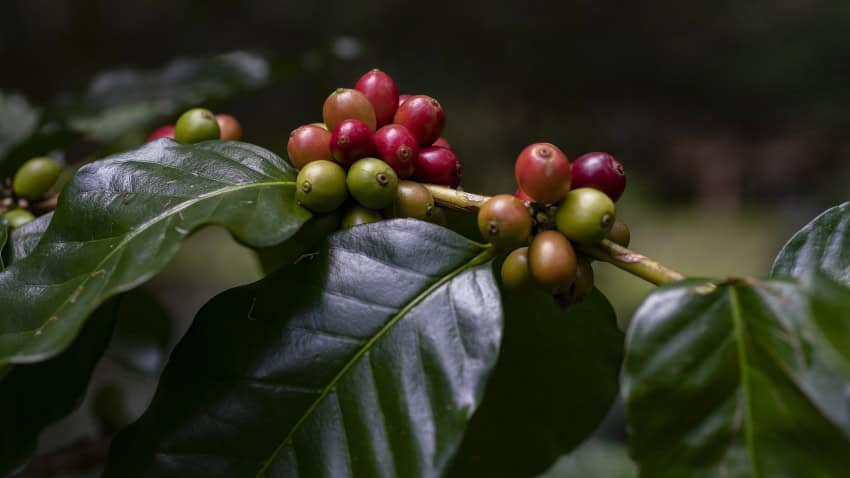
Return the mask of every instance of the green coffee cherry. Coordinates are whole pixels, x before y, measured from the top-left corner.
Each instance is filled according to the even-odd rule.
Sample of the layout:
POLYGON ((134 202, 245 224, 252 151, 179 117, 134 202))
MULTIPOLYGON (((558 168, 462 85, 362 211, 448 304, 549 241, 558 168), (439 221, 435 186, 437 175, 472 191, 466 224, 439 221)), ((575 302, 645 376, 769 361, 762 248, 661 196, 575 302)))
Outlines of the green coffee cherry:
POLYGON ((575 280, 570 290, 570 299, 571 303, 577 303, 582 301, 587 298, 592 291, 594 286, 594 274, 590 260, 583 256, 577 254, 576 267, 576 273, 575 280))
POLYGON ((528 247, 523 247, 514 250, 510 253, 502 264, 501 271, 502 282, 505 287, 515 289, 523 287, 531 283, 528 261, 528 247))
POLYGON ((627 225, 619 219, 616 219, 611 229, 607 234, 606 238, 623 247, 628 247, 630 240, 630 231, 627 225))
POLYGON ((220 139, 220 129, 219 124, 215 116, 211 111, 201 108, 193 108, 185 112, 181 115, 176 123, 174 137, 176 141, 189 144, 210 140, 215 140, 220 139))
POLYGON ((11 228, 18 228, 34 220, 35 216, 27 210, 23 209, 15 209, 9 211, 5 213, 3 217, 7 220, 11 228))
POLYGON ((569 192, 560 206, 556 214, 556 224, 558 229, 571 240, 583 243, 590 243, 597 242, 604 238, 612 228, 616 218, 615 206, 612 200, 604 193, 598 190, 590 188, 579 188, 569 192))
POLYGON ((300 171, 296 180, 296 200, 299 204, 313 212, 323 213, 335 210, 344 202, 347 197, 345 172, 339 164, 325 160, 319 160, 306 164, 300 171))
POLYGON ((27 161, 19 168, 14 177, 13 184, 13 190, 17 196, 33 200, 41 199, 50 189, 55 183, 61 172, 61 168, 59 164, 47 157, 37 157, 27 161))
POLYGON ((346 180, 347 186, 350 193, 362 206, 372 209, 382 209, 392 204, 397 192, 399 180, 397 174, 387 163, 375 158, 362 158, 350 166, 346 180))
POLYGON ((399 181, 395 199, 391 205, 385 211, 385 215, 390 217, 407 218, 413 218, 423 220, 431 220, 435 206, 433 197, 428 189, 419 183, 412 181, 402 180, 399 181))
POLYGON ((377 222, 383 219, 382 215, 377 211, 372 210, 359 205, 355 205, 348 210, 342 220, 341 228, 345 229, 356 226, 366 224, 377 222))

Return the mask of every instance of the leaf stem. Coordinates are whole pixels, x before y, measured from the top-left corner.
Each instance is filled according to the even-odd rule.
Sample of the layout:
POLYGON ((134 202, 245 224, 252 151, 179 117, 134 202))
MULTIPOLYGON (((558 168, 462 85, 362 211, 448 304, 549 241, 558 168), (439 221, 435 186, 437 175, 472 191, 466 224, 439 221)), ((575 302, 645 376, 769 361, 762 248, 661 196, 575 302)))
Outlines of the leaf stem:
MULTIPOLYGON (((591 245, 579 245, 578 249, 586 255, 598 260, 607 262, 635 276, 643 279, 655 285, 662 285, 686 279, 684 275, 646 256, 614 243, 604 238, 600 243, 591 245)), ((425 184, 423 185, 428 188, 438 205, 456 210, 471 212, 476 212, 491 197, 457 190, 444 186, 425 184)))

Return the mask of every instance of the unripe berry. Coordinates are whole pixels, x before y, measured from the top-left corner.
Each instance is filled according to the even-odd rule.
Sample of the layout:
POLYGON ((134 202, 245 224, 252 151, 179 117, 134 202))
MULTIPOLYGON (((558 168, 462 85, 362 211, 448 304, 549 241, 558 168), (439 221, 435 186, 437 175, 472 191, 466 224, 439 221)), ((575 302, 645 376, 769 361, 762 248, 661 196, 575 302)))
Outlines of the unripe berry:
POLYGON ((373 69, 362 76, 356 83, 355 88, 366 96, 372 104, 376 117, 377 125, 381 126, 391 122, 399 103, 399 97, 396 85, 392 78, 384 72, 378 69, 373 69))
POLYGON ((589 187, 602 191, 615 202, 620 198, 626 186, 626 179, 623 166, 610 154, 598 152, 584 154, 572 163, 572 188, 576 189, 580 188, 589 187))
POLYGON ((431 146, 420 150, 415 163, 415 177, 421 182, 443 185, 455 188, 460 184, 462 170, 460 161, 452 150, 447 148, 435 146, 431 146))
POLYGON ((424 147, 430 145, 439 138, 444 128, 446 120, 444 110, 438 101, 431 97, 423 95, 417 95, 409 98, 398 108, 394 116, 393 122, 405 126, 417 139, 419 145, 424 147))
POLYGON ((165 125, 160 127, 153 131, 147 139, 148 142, 153 141, 160 138, 169 138, 174 139, 175 135, 175 125, 165 125))
POLYGON ((431 220, 435 207, 433 197, 428 189, 416 182, 405 180, 400 180, 398 186, 395 199, 392 205, 385 211, 385 215, 390 217, 407 218, 413 218, 423 220, 431 220))
POLYGON ((536 235, 532 241, 528 252, 529 274, 534 282, 545 289, 555 292, 561 292, 567 290, 569 286, 573 284, 576 276, 577 261, 574 249, 565 236, 557 231, 547 230, 536 235))
POLYGON ((501 276, 503 285, 508 288, 517 289, 529 285, 531 282, 529 271, 528 258, 528 247, 523 247, 514 250, 507 256, 501 267, 501 276))
POLYGON ((432 144, 432 146, 445 147, 443 148, 453 149, 451 145, 445 138, 441 136, 432 144))
POLYGON ((331 133, 325 129, 314 125, 303 125, 292 131, 289 138, 287 146, 287 151, 290 161, 296 168, 301 169, 307 164, 311 162, 322 160, 330 161, 332 158, 330 147, 331 133))
POLYGON ((175 140, 179 142, 188 144, 220 139, 220 130, 218 122, 212 112, 206 109, 200 108, 193 108, 183 113, 179 118, 175 126, 175 140))
POLYGON ((347 165, 359 159, 372 155, 374 152, 373 133, 366 124, 361 121, 354 119, 348 119, 340 122, 333 130, 331 134, 330 147, 333 158, 339 163, 343 165, 347 165))
POLYGON ((560 201, 570 189, 571 179, 570 163, 566 155, 557 147, 549 143, 535 143, 524 148, 518 156, 515 165, 515 173, 518 186, 531 197, 542 203, 554 203, 560 201))
POLYGON ((345 172, 340 165, 331 161, 321 160, 308 163, 300 170, 296 180, 296 189, 295 198, 299 204, 313 212, 324 213, 337 209, 345 200, 347 196, 345 172))
POLYGON ((381 214, 377 211, 372 210, 359 205, 355 205, 348 210, 344 216, 341 223, 341 228, 345 229, 360 225, 372 223, 382 220, 381 214))
POLYGON ((560 205, 556 214, 556 226, 569 239, 577 242, 588 243, 598 242, 606 236, 611 229, 616 219, 615 207, 613 201, 601 191, 590 188, 581 188, 570 191, 560 205))
POLYGON ((220 139, 228 141, 238 141, 242 139, 242 130, 241 125, 237 119, 233 116, 228 114, 217 114, 215 116, 219 126, 220 132, 220 139))
POLYGON ((480 208, 477 219, 479 230, 484 238, 498 248, 509 249, 521 246, 526 243, 531 232, 532 220, 527 208, 522 201, 511 195, 501 194, 491 198, 480 208))
POLYGON ((31 200, 36 200, 42 198, 50 189, 55 183, 61 172, 61 168, 59 164, 47 157, 36 157, 25 162, 17 171, 13 180, 13 189, 16 195, 31 200))
POLYGON ((361 205, 371 209, 381 209, 387 207, 394 201, 398 187, 399 181, 395 171, 383 161, 373 158, 363 158, 354 163, 349 169, 346 181, 349 192, 361 205))
POLYGON ((378 158, 390 165, 397 173, 400 178, 409 178, 414 174, 415 170, 416 159, 419 153, 419 147, 416 139, 409 130, 403 126, 395 124, 390 124, 379 129, 374 136, 374 142, 378 158))
POLYGON ((34 220, 35 216, 27 210, 23 209, 14 209, 5 213, 3 216, 9 225, 13 229, 18 228, 34 220))
POLYGON ((606 238, 623 247, 628 247, 630 242, 630 231, 627 225, 619 219, 616 219, 611 229, 607 234, 606 238))
POLYGON ((577 303, 583 301, 592 292, 594 285, 594 272, 592 268, 591 263, 588 259, 578 254, 576 265, 576 275, 575 280, 570 290, 570 299, 571 303, 577 303))
POLYGON ((346 119, 356 119, 362 121, 368 126, 370 130, 374 131, 376 127, 376 120, 374 108, 367 97, 362 93, 354 89, 338 88, 325 100, 323 107, 323 118, 324 122, 331 131, 342 121, 346 119))

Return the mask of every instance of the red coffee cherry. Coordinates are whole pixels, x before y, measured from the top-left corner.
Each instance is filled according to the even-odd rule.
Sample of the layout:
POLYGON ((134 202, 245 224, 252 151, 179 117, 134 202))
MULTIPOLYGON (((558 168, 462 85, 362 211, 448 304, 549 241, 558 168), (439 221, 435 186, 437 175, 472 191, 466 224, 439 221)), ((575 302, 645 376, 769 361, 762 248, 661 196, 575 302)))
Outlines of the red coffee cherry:
POLYGON ((422 149, 419 153, 416 159, 415 166, 416 177, 418 181, 428 183, 443 185, 455 188, 460 184, 462 170, 460 161, 452 150, 442 147, 436 146, 432 146, 422 149))
POLYGON ((356 83, 355 88, 366 96, 372 104, 376 116, 377 126, 382 126, 391 122, 399 103, 399 97, 396 85, 392 78, 384 72, 378 69, 373 69, 362 76, 356 83))
POLYGON ((429 146, 440 137, 445 125, 445 114, 443 108, 437 100, 431 97, 423 95, 409 97, 396 111, 393 122, 405 126, 417 139, 420 146, 429 146))
POLYGON ((453 149, 451 145, 445 138, 441 136, 432 144, 432 146, 445 147, 443 148, 453 149))
POLYGON ((378 158, 390 165, 396 172, 400 178, 410 178, 414 173, 415 169, 416 159, 419 153, 419 146, 415 137, 408 129, 403 126, 395 124, 391 124, 381 127, 374 135, 374 142, 378 158))
POLYGON ((507 249, 519 247, 526 243, 531 232, 532 220, 529 211, 523 202, 510 194, 501 194, 492 197, 480 208, 477 219, 479 230, 484 238, 498 248, 507 249))
POLYGON ((164 137, 174 139, 175 135, 175 125, 171 124, 169 125, 165 125, 158 128, 147 138, 147 141, 153 141, 160 138, 164 137))
POLYGON ((339 163, 343 165, 348 165, 359 159, 372 155, 374 152, 373 133, 366 124, 361 121, 354 119, 349 119, 341 121, 331 133, 330 148, 333 158, 339 163))
POLYGON ((568 158, 560 149, 549 143, 535 143, 524 148, 518 156, 515 165, 516 181, 520 188, 530 196, 542 203, 554 203, 560 201, 570 189, 571 179, 571 170, 568 158))
POLYGON ((331 132, 341 121, 348 119, 357 119, 363 122, 373 131, 376 129, 376 118, 374 109, 368 98, 361 92, 353 89, 337 88, 325 101, 323 107, 323 118, 326 125, 331 132))
POLYGON ((530 202, 535 202, 533 198, 532 198, 520 188, 518 188, 515 194, 516 197, 523 201, 530 202))
POLYGON ((296 168, 300 169, 310 162, 321 160, 332 160, 332 156, 330 148, 331 133, 325 129, 314 125, 303 125, 293 131, 290 135, 287 147, 288 156, 290 161, 296 168))
POLYGON ((242 137, 242 130, 241 125, 237 119, 233 116, 228 114, 216 114, 215 116, 219 125, 220 133, 220 140, 239 141, 242 137))
POLYGON ((399 107, 411 97, 411 95, 405 94, 401 94, 403 95, 399 95, 398 106, 399 107))
POLYGON ((616 202, 622 194, 626 186, 625 172, 621 163, 608 153, 600 152, 592 152, 581 156, 572 163, 572 189, 590 187, 602 191, 616 202))

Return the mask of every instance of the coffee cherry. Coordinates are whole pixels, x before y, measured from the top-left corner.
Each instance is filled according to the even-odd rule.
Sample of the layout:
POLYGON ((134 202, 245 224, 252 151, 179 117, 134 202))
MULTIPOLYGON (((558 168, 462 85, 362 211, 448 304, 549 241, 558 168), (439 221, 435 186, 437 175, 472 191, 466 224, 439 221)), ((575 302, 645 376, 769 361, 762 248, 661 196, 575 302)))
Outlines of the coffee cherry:
POLYGON ((15 229, 20 227, 34 220, 35 216, 27 210, 23 209, 14 209, 5 213, 3 216, 6 220, 11 228, 15 229))
POLYGON ((616 219, 606 237, 606 238, 623 247, 628 247, 630 240, 630 231, 627 225, 619 219, 616 219))
POLYGON ((529 271, 528 258, 528 247, 523 247, 514 250, 507 256, 501 267, 501 276, 503 285, 508 288, 517 289, 529 285, 531 282, 529 271))
POLYGON ((443 185, 456 188, 460 183, 462 169, 461 164, 454 152, 447 148, 437 146, 425 147, 420 151, 416 159, 415 166, 415 177, 421 182, 443 185))
POLYGON ((401 94, 400 96, 399 94, 398 107, 399 107, 411 97, 411 95, 405 94, 401 94))
POLYGON ((330 149, 331 133, 325 129, 314 125, 305 125, 299 127, 291 132, 287 146, 287 152, 291 163, 297 168, 302 168, 307 164, 315 161, 324 160, 333 160, 330 149))
POLYGON ((310 125, 315 126, 316 126, 327 131, 329 131, 329 130, 326 124, 322 122, 318 122, 314 123, 310 123, 310 125))
POLYGON ((385 215, 392 217, 405 218, 413 218, 423 220, 430 220, 433 215, 435 207, 433 197, 428 189, 416 182, 405 180, 399 181, 395 199, 391 206, 385 210, 385 215))
POLYGON ((338 88, 325 100, 323 107, 323 116, 324 122, 331 131, 342 121, 346 119, 356 119, 361 121, 367 125, 370 130, 374 131, 376 127, 376 120, 374 108, 367 97, 362 93, 354 89, 338 88))
POLYGON ((584 154, 572 163, 572 189, 590 187, 602 191, 615 202, 620 198, 626 186, 626 179, 623 166, 610 154, 598 152, 584 154))
POLYGON ((571 244, 564 235, 556 231, 548 230, 536 235, 532 241, 528 251, 529 274, 534 282, 545 289, 555 292, 565 291, 574 282, 576 275, 577 261, 575 252, 571 244))
POLYGON ((522 201, 511 195, 501 194, 491 198, 480 208, 477 219, 479 230, 484 238, 498 248, 509 249, 521 246, 526 243, 531 232, 532 220, 527 208, 522 201))
POLYGON ((590 261, 582 255, 577 255, 576 272, 575 280, 570 290, 570 299, 571 303, 577 303, 583 301, 592 292, 594 285, 594 273, 590 261))
POLYGON ((368 156, 374 153, 373 133, 366 124, 361 121, 354 119, 348 119, 340 122, 334 129, 331 134, 330 147, 333 158, 339 163, 343 165, 347 165, 357 160, 368 156))
POLYGON ((445 138, 441 136, 431 145, 437 147, 442 147, 450 149, 453 149, 451 145, 445 138))
POLYGON ((447 226, 448 220, 447 216, 444 209, 440 207, 434 207, 430 220, 431 223, 442 226, 447 226))
POLYGON ((357 205, 355 205, 348 210, 344 216, 341 223, 341 228, 345 229, 360 225, 377 222, 383 219, 380 212, 357 205))
POLYGON ((405 126, 417 139, 419 145, 424 147, 430 145, 440 137, 445 125, 445 114, 443 108, 437 100, 431 97, 423 95, 417 95, 409 98, 398 108, 394 116, 393 122, 405 126))
POLYGON ((17 171, 13 180, 13 189, 16 195, 31 200, 36 200, 42 198, 50 189, 55 183, 61 172, 61 168, 59 164, 47 157, 36 157, 25 162, 17 171))
POLYGON ((515 165, 515 174, 518 187, 541 203, 554 203, 560 201, 570 189, 571 178, 570 165, 568 158, 560 149, 549 143, 535 143, 524 148, 518 156, 515 165))
POLYGON ((560 205, 556 215, 556 224, 558 229, 572 241, 587 243, 599 241, 605 237, 611 229, 616 219, 615 207, 613 201, 601 191, 590 188, 581 188, 570 191, 560 205))
POLYGON ((349 192, 361 205, 371 209, 382 209, 392 204, 397 192, 399 181, 395 171, 383 161, 373 158, 364 158, 355 162, 349 169, 346 181, 349 192))
POLYGON ((242 137, 242 130, 241 125, 237 119, 233 116, 228 114, 217 114, 215 116, 219 126, 220 132, 220 139, 228 141, 239 141, 242 137))
POLYGON ((147 140, 148 142, 153 141, 160 138, 169 138, 174 139, 175 135, 175 125, 165 125, 158 128, 148 136, 147 140))
POLYGON ((372 105, 375 112, 377 125, 381 126, 391 122, 399 103, 399 97, 397 88, 395 83, 389 75, 378 69, 373 69, 362 76, 356 83, 355 89, 361 92, 368 98, 372 105))
POLYGON ((532 198, 522 190, 523 189, 518 188, 515 194, 516 197, 523 201, 530 202, 535 202, 533 198, 532 198))
POLYGON ((206 109, 200 108, 193 108, 183 113, 179 118, 175 127, 175 140, 182 143, 192 144, 204 141, 220 139, 220 130, 218 122, 212 112, 206 109))
POLYGON ((325 160, 309 162, 300 171, 296 180, 296 200, 299 204, 313 212, 324 213, 337 209, 345 200, 347 196, 345 171, 336 163, 325 160))
POLYGON ((419 152, 419 147, 416 139, 409 130, 403 126, 395 124, 391 124, 382 127, 374 134, 374 142, 378 158, 390 165, 397 173, 400 178, 408 178, 412 176, 415 171, 415 162, 419 152))

